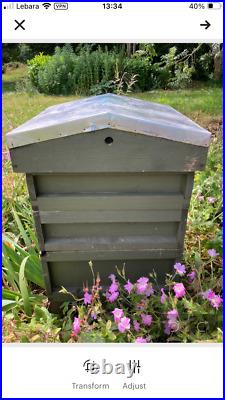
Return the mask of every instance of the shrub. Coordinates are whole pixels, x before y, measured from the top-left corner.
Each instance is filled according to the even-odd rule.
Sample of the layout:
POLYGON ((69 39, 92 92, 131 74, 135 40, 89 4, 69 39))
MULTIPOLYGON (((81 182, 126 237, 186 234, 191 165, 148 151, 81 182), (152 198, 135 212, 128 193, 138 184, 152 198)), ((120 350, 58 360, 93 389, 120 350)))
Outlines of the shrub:
POLYGON ((73 93, 75 88, 73 75, 74 67, 74 55, 72 47, 69 45, 65 45, 62 49, 57 47, 54 55, 47 60, 44 64, 43 69, 42 67, 38 69, 38 81, 37 85, 39 90, 44 93, 49 94, 56 94, 54 95, 73 93))
POLYGON ((186 64, 182 65, 178 65, 174 73, 174 77, 170 79, 167 86, 170 88, 175 89, 182 89, 186 88, 190 85, 192 81, 192 76, 194 71, 194 67, 190 67, 186 64))
POLYGON ((138 58, 132 57, 134 58, 126 59, 125 64, 125 69, 128 73, 137 75, 138 77, 136 85, 136 88, 142 91, 148 90, 152 88, 153 87, 151 73, 152 69, 152 65, 151 64, 148 60, 147 58, 138 58))
POLYGON ((51 57, 42 53, 40 53, 37 55, 32 59, 28 61, 28 77, 34 87, 38 88, 38 77, 39 71, 41 71, 45 66, 50 59, 51 57))

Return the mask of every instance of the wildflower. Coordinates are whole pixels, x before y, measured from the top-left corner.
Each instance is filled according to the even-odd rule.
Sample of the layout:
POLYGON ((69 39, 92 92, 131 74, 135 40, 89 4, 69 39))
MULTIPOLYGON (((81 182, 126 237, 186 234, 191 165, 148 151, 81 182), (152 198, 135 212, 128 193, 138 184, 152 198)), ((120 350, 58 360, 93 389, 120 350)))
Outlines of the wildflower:
POLYGON ((73 326, 73 335, 76 336, 80 333, 81 328, 80 327, 81 320, 79 318, 75 317, 74 319, 73 326))
POLYGON ((143 325, 150 326, 152 322, 152 317, 151 315, 143 314, 142 312, 141 317, 143 325))
POLYGON ((153 289, 151 284, 148 284, 147 288, 144 293, 147 297, 148 297, 153 294, 154 294, 154 289, 153 289))
POLYGON ((222 304, 223 300, 220 295, 216 295, 210 300, 210 304, 213 305, 211 306, 217 309, 218 311, 219 306, 222 304))
POLYGON ((172 320, 177 319, 178 315, 178 311, 175 309, 172 310, 167 312, 167 317, 168 321, 169 319, 172 320))
POLYGON ((178 313, 176 309, 170 310, 172 311, 167 312, 167 321, 165 323, 165 327, 164 331, 168 336, 173 330, 173 332, 178 330, 178 323, 177 319, 178 317, 178 313))
POLYGON ((184 283, 178 283, 174 285, 173 288, 173 289, 175 293, 175 297, 178 298, 183 298, 181 297, 185 296, 186 289, 185 288, 183 284, 184 283))
POLYGON ((161 295, 160 300, 163 305, 166 301, 167 296, 166 295, 164 291, 164 288, 161 288, 161 295))
POLYGON ((174 268, 179 275, 184 275, 186 271, 185 266, 185 265, 180 264, 182 263, 176 263, 174 266, 174 268))
POLYGON ((110 293, 113 293, 118 291, 118 284, 115 282, 113 282, 110 286, 108 290, 110 293))
POLYGON ((220 295, 216 295, 214 291, 211 289, 210 289, 205 292, 201 293, 203 298, 204 299, 209 301, 212 306, 213 307, 217 309, 218 309, 221 304, 222 304, 223 300, 220 295))
POLYGON ((203 195, 199 195, 198 198, 198 199, 200 202, 204 201, 204 196, 203 195))
POLYGON ((116 323, 120 322, 121 319, 124 315, 124 311, 122 309, 116 308, 112 311, 113 317, 114 315, 114 320, 116 323))
POLYGON ((142 337, 137 337, 135 341, 135 343, 147 343, 147 339, 146 339, 142 337))
POLYGON ((208 197, 207 199, 209 203, 213 204, 216 200, 214 197, 208 197))
POLYGON ((140 329, 140 325, 137 320, 135 320, 133 321, 134 329, 137 333, 140 329))
POLYGON ((208 289, 208 290, 202 293, 203 300, 204 299, 210 300, 214 298, 215 294, 215 293, 212 289, 208 289))
POLYGON ((187 274, 188 280, 189 282, 193 282, 196 276, 196 272, 194 271, 190 272, 192 273, 187 274))
POLYGON ((126 317, 123 317, 118 324, 118 328, 121 333, 123 333, 126 331, 124 330, 129 330, 130 328, 130 319, 126 317))
POLYGON ((114 274, 110 274, 108 278, 113 282, 115 282, 116 278, 114 274))
POLYGON ((168 323, 168 321, 166 321, 165 324, 164 333, 168 335, 171 333, 171 329, 168 323))
POLYGON ((119 294, 119 292, 114 292, 112 293, 106 292, 106 297, 109 302, 112 303, 118 298, 119 294))
POLYGON ((145 277, 142 277, 137 280, 137 294, 143 294, 146 290, 148 286, 149 279, 145 277))
POLYGON ((124 285, 124 289, 130 294, 133 288, 133 284, 128 280, 126 284, 124 285))
POLYGON ((87 304, 91 304, 92 299, 92 295, 87 292, 84 294, 84 304, 87 305, 87 304))
POLYGON ((208 255, 213 258, 214 256, 215 258, 218 254, 215 249, 209 249, 208 251, 208 255))
POLYGON ((97 318, 97 314, 95 312, 91 312, 91 318, 94 320, 98 319, 97 318))

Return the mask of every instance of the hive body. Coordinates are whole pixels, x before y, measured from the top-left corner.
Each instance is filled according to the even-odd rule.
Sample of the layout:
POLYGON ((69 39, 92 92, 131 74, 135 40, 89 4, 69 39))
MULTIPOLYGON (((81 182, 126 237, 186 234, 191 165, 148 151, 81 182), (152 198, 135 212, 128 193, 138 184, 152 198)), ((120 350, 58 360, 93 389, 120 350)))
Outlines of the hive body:
POLYGON ((105 95, 50 108, 28 123, 7 135, 14 171, 26 173, 28 188, 33 210, 48 295, 54 299, 63 299, 58 292, 62 285, 75 294, 81 290, 84 282, 93 283, 88 261, 93 260, 95 271, 100 273, 103 285, 108 283, 108 275, 115 271, 115 265, 121 267, 125 263, 126 275, 132 280, 145 275, 154 268, 161 280, 182 254, 187 215, 193 185, 194 171, 203 169, 206 159, 210 134, 171 108, 115 95, 105 95))

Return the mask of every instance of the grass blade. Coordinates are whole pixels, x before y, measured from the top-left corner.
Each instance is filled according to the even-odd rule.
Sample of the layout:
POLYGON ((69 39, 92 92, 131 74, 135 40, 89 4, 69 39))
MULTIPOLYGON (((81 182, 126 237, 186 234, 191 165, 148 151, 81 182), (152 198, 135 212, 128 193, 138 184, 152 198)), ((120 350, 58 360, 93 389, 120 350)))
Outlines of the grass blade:
POLYGON ((25 257, 27 258, 24 258, 21 264, 19 274, 19 284, 20 290, 23 300, 24 310, 27 316, 31 316, 32 314, 31 306, 29 296, 28 286, 27 281, 25 277, 25 269, 27 261, 29 257, 25 257))

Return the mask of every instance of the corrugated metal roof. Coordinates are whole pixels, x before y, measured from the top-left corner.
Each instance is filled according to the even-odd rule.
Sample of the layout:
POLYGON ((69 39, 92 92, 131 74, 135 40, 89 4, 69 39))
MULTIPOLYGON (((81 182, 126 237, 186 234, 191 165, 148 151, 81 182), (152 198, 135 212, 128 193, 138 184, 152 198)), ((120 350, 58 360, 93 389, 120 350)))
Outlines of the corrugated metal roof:
POLYGON ((10 132, 6 135, 8 147, 13 148, 39 142, 56 139, 61 137, 108 128, 128 131, 190 144, 207 147, 210 140, 210 133, 171 107, 128 97, 111 94, 104 94, 106 95, 95 96, 50 107, 29 121, 10 132))

